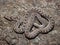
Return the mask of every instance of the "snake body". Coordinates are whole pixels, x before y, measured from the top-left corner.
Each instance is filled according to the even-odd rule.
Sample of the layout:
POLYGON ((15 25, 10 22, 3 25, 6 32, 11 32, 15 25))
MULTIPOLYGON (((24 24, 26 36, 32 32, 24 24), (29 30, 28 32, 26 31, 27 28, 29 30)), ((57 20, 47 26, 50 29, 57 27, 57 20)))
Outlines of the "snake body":
MULTIPOLYGON (((41 13, 41 11, 34 9, 29 10, 29 12, 33 12, 29 14, 36 16, 38 19, 41 16, 44 17, 45 19, 48 20, 48 25, 46 27, 43 27, 44 26, 44 24, 42 24, 43 26, 40 25, 37 25, 38 26, 38 29, 35 30, 34 31, 30 32, 29 31, 25 31, 25 33, 24 33, 27 38, 33 38, 36 37, 39 33, 46 33, 52 30, 53 27, 54 27, 54 23, 55 23, 54 20, 52 19, 52 17, 49 16, 51 16, 41 13), (35 13, 38 13, 35 15, 35 13), (32 13, 34 13, 32 14, 32 13), (41 15, 39 16, 39 15, 41 15)), ((40 21, 42 21, 41 19, 40 21)), ((44 23, 42 22, 42 23, 44 23)), ((35 25, 36 25, 36 24, 35 25)))
MULTIPOLYGON (((46 33, 50 31, 51 31, 54 26, 54 22, 55 23, 52 17, 43 13, 42 11, 36 8, 31 8, 33 9, 28 10, 24 16, 24 17, 19 20, 18 19, 15 25, 14 23, 14 30, 15 32, 21 34, 19 33, 24 33, 24 35, 28 38, 32 38, 36 37, 39 33, 46 33), (39 19, 37 20, 43 24, 40 25, 36 23, 35 24, 35 19, 39 19), (32 31, 31 32, 33 25, 37 27, 38 27, 38 28, 32 31), (47 24, 47 22, 48 22, 48 23, 47 24)), ((9 19, 8 18, 8 20, 9 20, 9 19)), ((13 18, 13 20, 14 20, 14 19, 13 18)))

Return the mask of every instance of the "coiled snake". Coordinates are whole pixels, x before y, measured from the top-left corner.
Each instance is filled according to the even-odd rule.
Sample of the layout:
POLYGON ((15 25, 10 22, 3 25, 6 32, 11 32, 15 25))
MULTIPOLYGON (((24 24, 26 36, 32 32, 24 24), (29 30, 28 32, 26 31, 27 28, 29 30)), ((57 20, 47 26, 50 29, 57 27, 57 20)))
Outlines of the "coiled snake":
MULTIPOLYGON (((23 31, 26 37, 28 38, 33 38, 36 37, 39 33, 48 33, 49 31, 51 31, 54 26, 54 24, 55 23, 52 17, 48 15, 41 13, 41 11, 39 9, 36 9, 36 8, 34 9, 33 7, 32 9, 27 11, 27 14, 25 15, 23 22, 22 22, 23 24, 22 24, 22 27, 19 28, 19 27, 16 26, 17 24, 19 24, 20 20, 15 24, 15 30, 14 31, 18 33, 23 33, 23 31), (42 23, 42 25, 39 25, 39 24, 35 23, 35 18, 37 18, 42 23), (38 27, 38 29, 31 31, 32 30, 32 26, 34 25, 35 26, 38 27), (46 20, 48 21, 48 24, 46 23, 46 20), (45 18, 44 20, 43 18, 45 18), (42 17, 42 18, 41 18, 42 17)), ((21 25, 20 25, 21 26, 21 25)))
POLYGON ((17 20, 16 24, 14 24, 14 30, 15 32, 21 34, 19 33, 23 33, 27 38, 35 38, 38 34, 43 33, 47 33, 52 30, 53 26, 54 28, 54 23, 55 23, 52 17, 41 12, 42 11, 36 8, 31 8, 33 9, 28 10, 23 18, 24 19, 17 20), (40 25, 36 23, 35 24, 35 19, 38 19, 39 22, 41 22, 41 25, 40 25), (37 29, 33 30, 32 29, 33 26, 39 27, 37 29), (48 22, 48 23, 47 24, 47 22, 48 22), (32 31, 31 32, 31 30, 32 30, 32 31))

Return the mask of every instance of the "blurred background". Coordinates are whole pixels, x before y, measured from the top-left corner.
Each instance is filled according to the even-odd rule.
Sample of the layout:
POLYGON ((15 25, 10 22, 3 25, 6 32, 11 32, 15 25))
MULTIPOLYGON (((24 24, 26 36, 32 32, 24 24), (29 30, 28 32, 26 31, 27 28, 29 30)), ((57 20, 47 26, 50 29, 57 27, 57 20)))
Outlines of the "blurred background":
MULTIPOLYGON (((22 34, 19 34, 20 38, 19 37, 20 41, 19 41, 21 45, 60 45, 60 0, 0 0, 0 30, 2 30, 0 31, 1 32, 1 31, 4 31, 6 28, 11 28, 12 31, 13 26, 12 26, 14 24, 14 22, 10 22, 6 20, 3 17, 7 15, 7 16, 18 16, 18 15, 21 15, 23 17, 24 14, 26 13, 24 11, 28 10, 29 9, 33 7, 37 7, 38 8, 40 7, 42 11, 43 10, 44 13, 46 13, 47 15, 51 15, 53 18, 55 22, 55 25, 53 31, 49 32, 48 34, 39 34, 35 39, 32 39, 32 40, 27 40, 22 34)), ((2 43, 2 41, 0 41, 0 45, 2 45, 3 44, 3 45, 7 45, 7 44, 3 44, 3 43, 7 43, 3 41, 3 43, 2 43)), ((0 35, 3 35, 0 33, 0 35)), ((0 39, 1 40, 2 38, 0 39)), ((0 36, 1 37, 1 36, 0 36)))

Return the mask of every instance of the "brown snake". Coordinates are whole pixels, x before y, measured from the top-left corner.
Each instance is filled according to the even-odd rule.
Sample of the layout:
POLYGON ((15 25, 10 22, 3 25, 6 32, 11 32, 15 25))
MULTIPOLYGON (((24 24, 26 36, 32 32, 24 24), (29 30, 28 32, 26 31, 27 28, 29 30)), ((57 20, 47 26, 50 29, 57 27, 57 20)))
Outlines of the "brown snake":
POLYGON ((33 9, 28 10, 24 17, 22 17, 24 18, 19 20, 16 22, 17 23, 13 25, 15 26, 14 31, 17 33, 24 33, 24 35, 28 38, 32 38, 36 37, 39 33, 46 33, 50 31, 51 31, 54 26, 54 22, 55 23, 52 17, 50 17, 50 16, 43 13, 42 14, 40 10, 36 8, 31 8, 33 9), (35 24, 35 19, 39 19, 37 20, 43 24, 40 25, 36 23, 35 24), (32 27, 33 25, 39 28, 35 29, 37 30, 30 31, 32 30, 32 27), (48 22, 48 23, 47 24, 47 22, 48 22))
MULTIPOLYGON (((25 15, 23 22, 22 27, 20 27, 20 29, 18 31, 14 30, 19 33, 25 32, 24 33, 27 38, 32 38, 36 37, 39 33, 46 33, 50 31, 51 31, 54 26, 54 20, 52 18, 52 16, 51 18, 48 14, 48 17, 46 14, 40 13, 42 12, 35 9, 32 9, 26 12, 29 13, 25 15), (36 17, 38 18, 38 20, 42 22, 42 25, 38 25, 38 24, 34 22, 36 17), (31 29, 33 25, 38 27, 39 28, 31 32, 30 30, 33 30, 31 29), (40 17, 42 16, 43 17, 49 22, 47 26, 45 25, 47 24, 43 18, 40 17), (21 30, 22 30, 22 31, 21 32, 21 30)), ((18 22, 19 22, 19 21, 18 20, 18 22)))

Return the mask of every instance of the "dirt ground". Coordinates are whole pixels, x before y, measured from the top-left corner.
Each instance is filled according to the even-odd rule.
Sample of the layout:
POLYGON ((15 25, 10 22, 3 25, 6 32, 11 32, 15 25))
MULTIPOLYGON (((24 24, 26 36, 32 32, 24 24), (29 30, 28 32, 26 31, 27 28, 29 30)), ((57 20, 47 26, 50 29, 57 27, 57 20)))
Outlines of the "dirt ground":
POLYGON ((60 45, 60 0, 0 0, 0 45, 60 45), (13 28, 14 26, 13 26, 16 23, 13 21, 12 22, 5 19, 4 16, 8 16, 9 19, 9 16, 18 17, 21 15, 22 19, 27 9, 28 10, 31 9, 32 7, 36 7, 39 8, 40 6, 41 10, 43 10, 44 13, 46 13, 47 15, 51 15, 53 18, 55 22, 54 29, 50 32, 48 34, 39 34, 36 38, 30 40, 25 37, 24 34, 18 34, 13 31, 13 28), (12 43, 12 40, 16 38, 13 38, 15 36, 17 38, 17 40, 15 44, 13 44, 14 42, 12 43), (5 36, 7 37, 8 42, 4 39, 5 36), (7 37, 7 36, 11 36, 13 39, 10 40, 10 37, 7 37), (10 43, 8 43, 10 41, 10 43), (6 36, 6 35, 8 35, 6 36), (20 40, 18 41, 18 40, 20 40))

